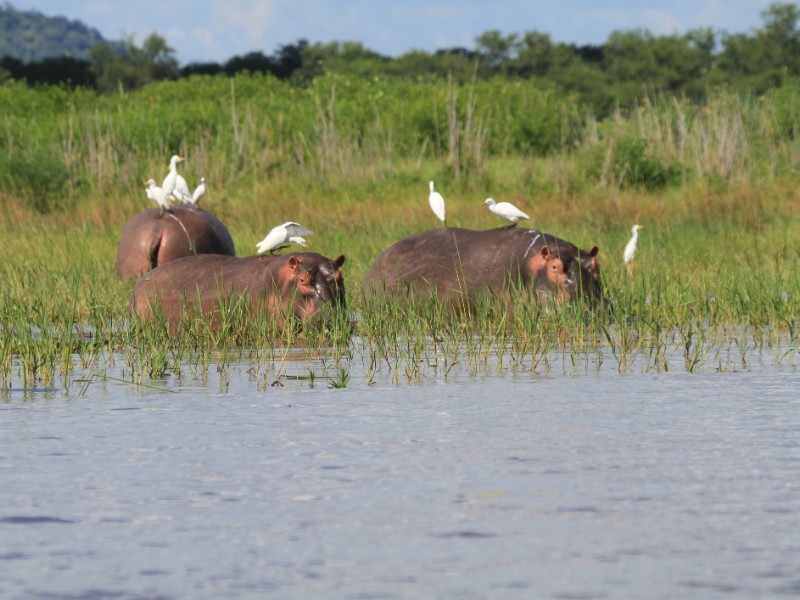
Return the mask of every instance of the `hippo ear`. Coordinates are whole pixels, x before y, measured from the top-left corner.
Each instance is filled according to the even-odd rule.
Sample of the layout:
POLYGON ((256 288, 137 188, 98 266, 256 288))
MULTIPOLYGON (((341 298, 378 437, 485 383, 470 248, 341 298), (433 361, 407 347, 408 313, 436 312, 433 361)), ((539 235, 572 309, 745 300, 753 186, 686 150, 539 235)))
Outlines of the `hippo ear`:
POLYGON ((345 257, 344 255, 340 255, 340 256, 333 260, 332 263, 335 268, 338 269, 343 265, 345 261, 345 257))
POLYGON ((592 257, 596 257, 599 251, 599 249, 597 245, 593 245, 595 246, 592 246, 589 252, 589 255, 592 257))
POLYGON ((546 245, 544 246, 543 246, 540 252, 540 254, 543 258, 547 258, 548 257, 550 253, 549 249, 546 245))
POLYGON ((297 271, 298 268, 301 262, 296 256, 290 256, 288 260, 288 265, 293 271, 297 271))

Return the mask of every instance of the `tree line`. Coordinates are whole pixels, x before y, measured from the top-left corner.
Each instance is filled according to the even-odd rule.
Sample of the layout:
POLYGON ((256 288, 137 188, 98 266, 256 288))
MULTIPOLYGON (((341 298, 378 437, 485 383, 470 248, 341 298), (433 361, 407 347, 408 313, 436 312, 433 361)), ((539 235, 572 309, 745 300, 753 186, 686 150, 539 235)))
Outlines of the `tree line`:
POLYGON ((540 79, 574 95, 601 117, 620 107, 629 107, 643 97, 657 92, 680 96, 701 102, 710 90, 722 86, 759 95, 800 75, 800 10, 795 3, 774 3, 762 12, 763 24, 749 33, 714 32, 711 28, 702 28, 679 34, 657 36, 644 29, 614 31, 602 45, 579 45, 552 41, 550 34, 535 31, 507 34, 492 29, 476 37, 474 49, 458 47, 429 52, 413 51, 394 58, 381 55, 356 42, 309 43, 306 39, 278 47, 271 56, 259 51, 233 57, 223 63, 190 63, 181 67, 166 40, 155 33, 138 46, 130 39, 122 44, 99 43, 90 49, 88 59, 64 57, 25 62, 8 56, 0 60, 0 82, 4 79, 26 80, 31 85, 43 84, 88 87, 105 94, 138 89, 150 82, 204 75, 232 76, 240 72, 262 73, 303 85, 323 74, 336 73, 359 77, 395 77, 415 80, 450 79, 458 83, 494 77, 540 79))

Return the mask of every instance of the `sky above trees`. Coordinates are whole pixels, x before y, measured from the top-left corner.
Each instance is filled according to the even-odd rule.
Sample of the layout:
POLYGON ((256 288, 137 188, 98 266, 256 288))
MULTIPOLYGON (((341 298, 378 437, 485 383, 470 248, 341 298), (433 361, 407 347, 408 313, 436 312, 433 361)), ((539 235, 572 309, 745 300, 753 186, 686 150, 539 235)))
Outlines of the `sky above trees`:
POLYGON ((601 2, 594 0, 492 0, 257 0, 139 0, 135 3, 112 0, 15 0, 8 2, 17 10, 36 10, 46 15, 77 19, 98 30, 108 41, 132 37, 137 44, 153 33, 163 37, 173 49, 180 64, 195 62, 223 62, 232 57, 254 51, 273 52, 277 47, 305 39, 311 42, 351 41, 360 42, 367 48, 388 56, 397 56, 412 50, 434 51, 444 48, 462 47, 474 49, 476 37, 492 29, 508 34, 538 31, 549 34, 554 42, 602 45, 613 31, 643 28, 655 35, 681 34, 700 27, 732 33, 750 33, 763 22, 761 14, 773 0, 617 0, 601 2))

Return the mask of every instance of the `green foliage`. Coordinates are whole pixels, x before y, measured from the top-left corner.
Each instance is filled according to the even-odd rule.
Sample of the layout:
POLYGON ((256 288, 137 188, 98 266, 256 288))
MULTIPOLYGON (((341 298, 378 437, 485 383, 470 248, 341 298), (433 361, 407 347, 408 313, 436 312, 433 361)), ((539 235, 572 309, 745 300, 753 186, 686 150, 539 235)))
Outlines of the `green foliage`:
MULTIPOLYGON (((310 43, 301 39, 297 43, 279 46, 271 57, 257 51, 229 59, 223 64, 191 64, 180 69, 165 39, 154 33, 139 48, 130 38, 120 43, 106 43, 100 38, 81 52, 92 61, 22 63, 30 58, 26 43, 39 44, 46 55, 73 55, 73 32, 81 28, 75 23, 9 8, 0 10, 0 44, 0 55, 8 54, 0 68, 0 79, 17 78, 36 84, 58 83, 69 86, 87 86, 106 94, 133 91, 153 82, 204 74, 223 74, 232 78, 244 73, 272 76, 301 85, 314 86, 319 79, 328 87, 332 78, 368 83, 387 79, 420 82, 451 82, 464 87, 476 81, 489 85, 496 78, 535 84, 545 93, 567 94, 574 98, 580 112, 591 112, 602 120, 619 109, 632 110, 646 98, 663 93, 704 103, 710 90, 731 89, 742 94, 763 95, 800 76, 800 8, 794 3, 775 3, 762 12, 763 24, 749 33, 715 33, 710 27, 695 29, 681 35, 655 35, 643 29, 613 31, 604 44, 585 46, 553 41, 548 33, 536 31, 506 34, 497 30, 489 30, 475 38, 474 48, 448 48, 431 53, 415 50, 397 57, 386 57, 365 47, 359 42, 310 43), (49 48, 51 30, 61 31, 62 51, 56 52, 49 48), (14 41, 25 37, 25 44, 14 41)), ((570 143, 571 113, 561 114, 555 122, 548 106, 543 117, 531 114, 530 121, 504 140, 508 147, 540 156, 570 143)), ((427 139, 437 136, 437 152, 442 150, 449 135, 449 153, 457 146, 450 115, 439 113, 439 121, 425 114, 427 139), (444 138, 442 122, 448 125, 444 138)), ((487 118, 478 115, 470 124, 484 126, 487 118)), ((473 130, 471 147, 479 135, 473 130)), ((303 145, 311 140, 303 133, 303 145)), ((490 108, 493 121, 498 113, 490 108)))
POLYGON ((46 214, 58 209, 66 209, 71 205, 68 193, 69 171, 60 158, 57 152, 44 148, 35 148, 10 154, 6 153, 0 154, 0 191, 22 199, 35 212, 46 214))
POLYGON ((796 140, 800 134, 800 78, 792 78, 779 88, 772 91, 768 97, 771 104, 774 108, 774 129, 773 134, 775 139, 786 140, 796 140))
POLYGON ((166 40, 157 34, 152 34, 144 40, 141 48, 135 45, 132 39, 127 40, 125 53, 116 52, 109 44, 98 44, 91 49, 90 54, 93 63, 91 68, 96 81, 96 87, 100 92, 109 93, 128 91, 138 89, 150 82, 176 78, 178 71, 178 63, 174 56, 174 49, 167 45, 166 40))
POLYGON ((609 149, 598 144, 592 151, 588 170, 590 176, 599 182, 609 181, 620 187, 642 187, 649 190, 661 189, 669 185, 680 183, 680 169, 675 165, 667 165, 660 159, 648 152, 648 145, 645 139, 629 136, 617 140, 609 149))

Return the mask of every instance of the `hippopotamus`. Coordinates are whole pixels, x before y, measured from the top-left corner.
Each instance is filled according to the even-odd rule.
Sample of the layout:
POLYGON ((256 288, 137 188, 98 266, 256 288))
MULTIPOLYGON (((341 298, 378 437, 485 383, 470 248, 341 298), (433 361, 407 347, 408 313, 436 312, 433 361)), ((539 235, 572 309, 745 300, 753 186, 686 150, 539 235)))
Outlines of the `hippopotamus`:
POLYGON ((197 311, 212 318, 212 325, 217 328, 221 303, 244 299, 246 308, 252 316, 265 310, 283 328, 287 320, 296 317, 302 323, 316 317, 324 306, 329 304, 336 308, 343 308, 345 303, 345 290, 341 267, 346 260, 343 255, 331 260, 313 251, 279 255, 258 255, 240 258, 214 254, 200 254, 168 262, 142 275, 135 284, 129 302, 129 309, 146 319, 156 314, 163 314, 171 325, 183 319, 184 313, 197 311))
POLYGON ((211 253, 235 256, 234 241, 224 224, 212 214, 199 208, 172 206, 171 211, 159 216, 159 208, 154 208, 143 211, 130 218, 124 226, 119 243, 116 261, 117 272, 123 277, 139 276, 144 272, 175 259, 196 254, 206 254, 211 253))
POLYGON ((602 301, 604 305, 597 245, 585 252, 572 243, 533 229, 507 228, 476 230, 446 227, 415 234, 398 241, 379 255, 365 275, 364 287, 367 292, 400 292, 412 289, 421 293, 434 292, 442 300, 458 303, 474 301, 478 294, 486 292, 507 293, 514 288, 532 288, 538 299, 552 298, 561 301, 583 297, 589 306, 602 301))

